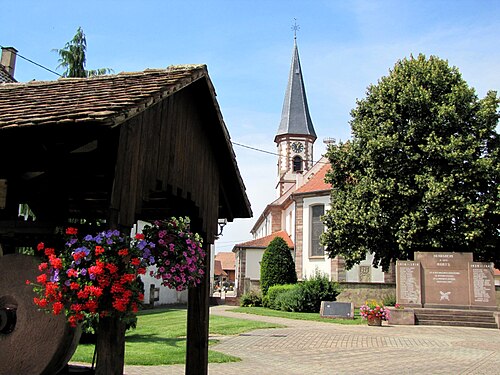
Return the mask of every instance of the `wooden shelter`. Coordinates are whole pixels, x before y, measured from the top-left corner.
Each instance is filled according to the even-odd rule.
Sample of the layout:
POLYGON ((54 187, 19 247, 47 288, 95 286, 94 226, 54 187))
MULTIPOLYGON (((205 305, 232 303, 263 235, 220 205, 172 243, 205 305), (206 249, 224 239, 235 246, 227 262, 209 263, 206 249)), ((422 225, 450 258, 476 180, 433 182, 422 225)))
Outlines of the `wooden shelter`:
MULTIPOLYGON (((32 246, 39 240, 54 234, 57 227, 66 226, 69 222, 83 219, 89 222, 104 220, 109 228, 129 229, 137 220, 150 220, 178 216, 190 216, 193 230, 203 235, 206 247, 216 239, 218 218, 247 218, 251 216, 251 209, 238 168, 228 132, 223 120, 207 70, 205 65, 171 66, 167 69, 84 78, 68 78, 47 82, 12 83, 0 85, 0 245, 4 254, 11 253, 19 246, 32 246), (19 217, 20 204, 26 204, 35 216, 35 220, 19 217)), ((209 271, 206 280, 202 286, 189 291, 187 374, 207 373, 209 271)))

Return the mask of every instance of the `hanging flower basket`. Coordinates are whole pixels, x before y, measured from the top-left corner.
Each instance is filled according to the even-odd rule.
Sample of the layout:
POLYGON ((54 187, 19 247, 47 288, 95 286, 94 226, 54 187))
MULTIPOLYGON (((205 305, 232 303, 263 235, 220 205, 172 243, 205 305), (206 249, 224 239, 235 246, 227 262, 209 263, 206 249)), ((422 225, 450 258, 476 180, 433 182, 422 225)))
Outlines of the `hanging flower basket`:
POLYGON ((207 253, 203 250, 202 239, 198 234, 191 232, 189 218, 171 218, 170 220, 156 221, 152 225, 148 225, 143 229, 143 233, 136 235, 134 246, 138 248, 142 253, 142 260, 156 267, 154 271, 150 271, 150 275, 160 280, 162 285, 181 291, 190 287, 194 287, 200 284, 205 274, 204 267, 204 261, 207 253))
POLYGON ((44 261, 39 265, 40 274, 34 282, 27 280, 27 284, 32 284, 37 295, 34 299, 35 304, 42 308, 50 311, 55 315, 65 312, 71 326, 100 317, 115 316, 122 319, 133 318, 143 300, 142 288, 137 276, 145 273, 147 264, 142 258, 142 252, 135 248, 129 246, 129 239, 117 230, 110 230, 101 232, 94 236, 88 234, 80 240, 77 228, 67 228, 66 233, 66 240, 65 247, 61 249, 46 247, 44 243, 40 243, 37 248, 38 253, 44 261))

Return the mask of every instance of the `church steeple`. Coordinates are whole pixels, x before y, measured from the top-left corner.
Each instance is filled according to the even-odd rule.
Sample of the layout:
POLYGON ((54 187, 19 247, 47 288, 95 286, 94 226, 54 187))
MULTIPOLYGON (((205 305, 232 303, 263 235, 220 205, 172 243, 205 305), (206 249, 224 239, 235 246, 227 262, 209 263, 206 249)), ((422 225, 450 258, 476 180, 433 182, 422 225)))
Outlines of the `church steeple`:
MULTIPOLYGON (((295 35, 291 66, 287 88, 285 94, 280 124, 274 140, 278 148, 278 177, 277 192, 280 197, 296 180, 296 175, 304 172, 310 169, 313 164, 313 144, 317 137, 310 115, 307 100, 304 82, 301 68, 296 38, 295 35)), ((296 24, 293 28, 296 31, 298 27, 296 24)))
POLYGON ((283 105, 281 120, 276 136, 275 141, 281 135, 287 134, 306 135, 310 136, 316 139, 316 135, 310 115, 307 100, 299 56, 296 38, 294 38, 294 45, 292 59, 287 88, 285 93, 285 97, 283 105))

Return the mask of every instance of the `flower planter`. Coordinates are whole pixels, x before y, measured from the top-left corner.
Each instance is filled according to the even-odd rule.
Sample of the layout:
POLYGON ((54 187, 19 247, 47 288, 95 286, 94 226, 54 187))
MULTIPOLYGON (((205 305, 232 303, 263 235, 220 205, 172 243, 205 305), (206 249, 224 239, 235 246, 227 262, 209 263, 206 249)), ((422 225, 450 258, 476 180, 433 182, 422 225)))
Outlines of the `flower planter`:
POLYGON ((382 319, 381 317, 373 316, 368 316, 367 318, 368 326, 381 326, 382 324, 382 319))
POLYGON ((399 309, 395 308, 390 308, 390 313, 388 322, 392 325, 415 325, 415 318, 414 309, 410 308, 399 309))

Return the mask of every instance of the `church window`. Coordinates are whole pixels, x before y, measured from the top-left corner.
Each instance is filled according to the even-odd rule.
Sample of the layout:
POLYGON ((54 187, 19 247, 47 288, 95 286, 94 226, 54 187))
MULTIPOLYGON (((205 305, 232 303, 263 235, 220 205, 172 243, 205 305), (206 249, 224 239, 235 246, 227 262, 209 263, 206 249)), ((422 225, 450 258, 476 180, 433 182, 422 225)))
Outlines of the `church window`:
POLYGON ((324 205, 315 205, 310 208, 311 216, 311 224, 310 231, 311 239, 310 244, 311 242, 310 256, 324 256, 324 248, 320 242, 320 237, 324 230, 324 225, 321 218, 324 214, 324 205))
POLYGON ((301 157, 299 156, 295 156, 293 159, 293 172, 302 172, 303 170, 303 161, 301 157))

